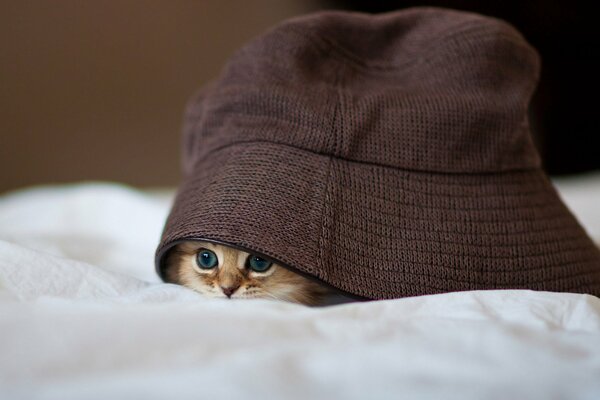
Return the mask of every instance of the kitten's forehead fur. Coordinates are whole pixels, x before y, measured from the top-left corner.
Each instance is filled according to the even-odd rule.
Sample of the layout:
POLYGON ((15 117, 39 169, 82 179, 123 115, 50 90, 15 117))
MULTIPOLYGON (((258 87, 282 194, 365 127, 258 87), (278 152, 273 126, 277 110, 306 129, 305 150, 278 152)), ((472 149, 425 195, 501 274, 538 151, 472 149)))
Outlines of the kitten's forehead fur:
POLYGON ((168 253, 165 273, 167 282, 180 284, 209 297, 233 298, 269 298, 290 301, 310 305, 318 304, 328 292, 326 288, 277 264, 273 264, 266 272, 255 272, 247 267, 247 260, 252 254, 223 245, 201 241, 187 241, 177 245, 168 253), (215 253, 218 260, 217 267, 210 269, 201 269, 197 263, 197 254, 204 250, 209 250, 215 253), (231 295, 227 296, 226 291, 234 290, 231 295))

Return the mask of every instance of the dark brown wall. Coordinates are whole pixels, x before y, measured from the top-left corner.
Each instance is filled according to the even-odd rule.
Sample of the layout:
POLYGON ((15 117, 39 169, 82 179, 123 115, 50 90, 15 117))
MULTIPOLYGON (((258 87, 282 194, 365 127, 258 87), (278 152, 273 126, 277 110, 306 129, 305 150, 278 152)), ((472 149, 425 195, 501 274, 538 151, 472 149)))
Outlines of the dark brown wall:
POLYGON ((285 18, 313 10, 312 2, 299 0, 204 0, 198 1, 152 0, 81 1, 77 0, 25 1, 1 1, 0 13, 0 192, 27 185, 88 180, 109 180, 144 186, 176 185, 179 178, 179 137, 181 117, 185 101, 196 89, 216 74, 231 52, 252 37, 285 18))

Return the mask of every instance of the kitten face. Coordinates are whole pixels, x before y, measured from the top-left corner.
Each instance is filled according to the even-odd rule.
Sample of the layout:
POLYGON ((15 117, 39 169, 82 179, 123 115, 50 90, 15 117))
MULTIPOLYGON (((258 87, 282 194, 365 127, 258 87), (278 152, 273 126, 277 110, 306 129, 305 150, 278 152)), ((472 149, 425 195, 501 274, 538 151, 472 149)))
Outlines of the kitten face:
POLYGON ((309 305, 319 304, 330 291, 323 286, 276 264, 271 263, 255 255, 222 245, 197 241, 189 241, 176 245, 167 256, 165 274, 167 282, 180 284, 209 297, 240 299, 257 298, 268 298, 289 301, 309 305))

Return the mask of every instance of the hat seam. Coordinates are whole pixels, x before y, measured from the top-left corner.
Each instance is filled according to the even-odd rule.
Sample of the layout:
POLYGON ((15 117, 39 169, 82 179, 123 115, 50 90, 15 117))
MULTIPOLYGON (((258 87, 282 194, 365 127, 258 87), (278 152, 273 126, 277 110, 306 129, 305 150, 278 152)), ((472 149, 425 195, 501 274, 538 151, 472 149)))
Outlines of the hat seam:
MULTIPOLYGON (((558 227, 553 229, 549 229, 546 227, 535 230, 527 229, 518 231, 502 232, 491 233, 479 232, 474 234, 481 236, 485 235, 493 237, 502 237, 516 235, 536 233, 545 232, 562 231, 564 232, 567 228, 562 224, 558 227)), ((341 222, 344 225, 353 229, 353 230, 365 232, 380 237, 389 237, 386 235, 380 234, 376 232, 372 232, 368 231, 361 226, 353 223, 341 222)), ((438 234, 450 233, 451 234, 467 234, 470 232, 461 232, 454 230, 442 230, 436 229, 434 232, 438 234)), ((433 230, 417 229, 408 229, 403 227, 405 232, 420 232, 431 233, 433 230)), ((579 226, 575 225, 570 228, 579 231, 579 226)), ((376 225, 388 227, 392 225, 377 224, 376 225)), ((564 217, 569 220, 571 218, 564 217)))
MULTIPOLYGON (((542 189, 518 192, 517 191, 511 192, 493 193, 483 194, 479 192, 475 194, 462 194, 446 192, 434 192, 426 190, 410 189, 408 183, 403 189, 405 192, 435 197, 439 198, 441 196, 447 197, 455 199, 472 198, 475 196, 484 197, 487 199, 496 197, 500 198, 515 197, 527 197, 538 194, 543 195, 554 192, 554 190, 546 187, 542 189)), ((355 189, 351 184, 340 183, 340 185, 347 189, 355 189)), ((374 198, 385 200, 391 200, 390 198, 382 196, 371 196, 374 198)), ((421 180, 417 183, 431 183, 431 181, 421 180)), ((463 189, 465 185, 447 185, 450 186, 457 186, 463 189)), ((398 178, 409 182, 410 180, 403 177, 398 178)), ((481 183, 478 185, 470 185, 479 187, 481 183)), ((356 189, 364 189, 362 186, 356 189)), ((531 188, 531 184, 526 186, 531 188)))
MULTIPOLYGON (((381 200, 387 203, 391 203, 395 205, 408 206, 422 210, 437 210, 444 211, 442 210, 462 211, 469 212, 481 210, 484 211, 490 211, 505 210, 507 206, 499 207, 489 207, 485 206, 469 207, 465 207, 459 208, 453 205, 446 207, 435 205, 423 205, 408 201, 405 201, 398 199, 387 198, 375 195, 370 195, 371 199, 381 200)), ((536 209, 546 209, 554 207, 564 209, 556 203, 545 201, 546 202, 533 203, 519 207, 520 210, 536 209)), ((451 200, 450 196, 444 196, 451 200)), ((477 196, 469 196, 469 198, 473 198, 477 196)), ((392 215, 393 211, 387 214, 392 215)), ((491 197, 486 197, 483 199, 488 199, 491 197)), ((405 192, 413 193, 408 190, 405 192)), ((369 209, 374 209, 369 206, 368 205, 369 209)), ((440 196, 436 197, 439 199, 440 196)))
MULTIPOLYGON (((518 248, 525 248, 538 246, 546 244, 553 244, 557 242, 561 243, 574 241, 580 239, 581 235, 572 235, 570 236, 562 236, 558 237, 554 240, 550 240, 546 239, 542 241, 534 241, 536 242, 527 241, 525 245, 521 239, 519 243, 501 244, 482 244, 471 242, 465 244, 465 241, 443 240, 430 239, 410 238, 402 238, 403 241, 413 243, 413 242, 435 244, 462 245, 466 247, 475 247, 484 249, 497 248, 518 248)), ((378 247, 380 249, 384 249, 386 248, 378 247)))
MULTIPOLYGON (((515 191, 510 193, 487 194, 483 195, 480 193, 476 194, 478 197, 488 199, 496 198, 501 198, 503 199, 513 197, 530 197, 533 195, 544 195, 553 194, 554 190, 547 188, 542 189, 520 192, 515 191)), ((473 198, 475 194, 462 194, 442 193, 444 192, 437 193, 425 190, 412 189, 407 185, 403 187, 403 191, 418 195, 424 195, 437 198, 441 196, 453 199, 473 198)), ((351 184, 340 182, 340 186, 347 190, 360 189, 365 189, 362 187, 356 188, 351 184)), ((395 200, 384 195, 372 195, 371 198, 379 199, 387 201, 395 201, 395 200)), ((459 187, 463 185, 455 185, 459 187)))
MULTIPOLYGON (((501 218, 501 221, 497 218, 489 219, 473 218, 467 213, 480 210, 488 214, 489 209, 467 210, 462 210, 468 214, 460 216, 455 219, 446 219, 447 222, 465 222, 465 216, 468 216, 468 223, 479 223, 483 224, 490 223, 503 223, 526 222, 532 222, 556 219, 562 216, 564 219, 564 208, 557 205, 555 205, 556 210, 560 210, 543 216, 518 216, 513 219, 501 218)), ((430 218, 413 218, 411 217, 424 210, 442 211, 447 210, 457 211, 456 209, 450 208, 442 209, 431 207, 427 208, 419 206, 415 204, 410 213, 403 213, 402 216, 411 219, 411 221, 430 221, 430 218)), ((364 207, 371 211, 381 212, 383 219, 392 216, 398 216, 397 210, 391 211, 387 211, 381 210, 381 207, 364 207)), ((534 206, 530 207, 525 207, 517 208, 520 210, 536 210, 540 207, 534 206)), ((413 206, 413 204, 401 203, 395 203, 404 206, 413 206)), ((515 207, 506 207, 512 211, 515 207)), ((343 210, 348 211, 344 206, 343 210)), ((543 208, 551 208, 550 206, 543 208)))
MULTIPOLYGON (((211 157, 212 153, 226 149, 238 145, 246 145, 256 143, 262 143, 286 147, 316 155, 326 157, 330 157, 336 160, 359 164, 365 166, 388 168, 393 170, 411 173, 443 175, 444 176, 477 176, 502 175, 521 172, 531 172, 540 170, 540 166, 520 167, 495 171, 478 171, 468 172, 427 170, 393 166, 391 165, 364 160, 355 160, 336 154, 330 154, 309 149, 285 142, 281 141, 261 139, 251 139, 249 140, 238 140, 212 148, 210 153, 206 153, 204 157, 196 159, 191 169, 195 169, 199 163, 203 162, 211 157)), ((467 184, 469 186, 477 186, 481 183, 476 183, 471 185, 467 184)), ((463 184, 457 184, 456 186, 463 186, 463 184)))
MULTIPOLYGON (((326 179, 325 180, 324 191, 321 203, 322 204, 320 219, 321 231, 318 243, 318 252, 319 268, 318 270, 322 276, 327 276, 327 270, 325 267, 325 261, 324 249, 326 248, 324 244, 325 240, 326 229, 324 220, 329 202, 329 186, 333 162, 331 154, 328 158, 326 179)), ((338 149, 338 139, 344 136, 338 133, 338 130, 341 130, 340 121, 340 113, 342 112, 341 101, 342 94, 338 85, 339 79, 339 72, 337 69, 334 73, 333 87, 334 85, 338 99, 334 106, 334 112, 331 123, 330 132, 334 138, 334 154, 339 154, 338 149)))
POLYGON ((317 273, 327 277, 326 270, 324 263, 325 257, 325 249, 330 247, 325 247, 325 240, 326 232, 328 232, 331 224, 326 225, 325 220, 326 210, 330 201, 329 194, 329 187, 332 165, 332 159, 333 158, 329 157, 327 167, 327 174, 325 180, 324 190, 323 197, 321 203, 322 206, 319 220, 320 222, 321 230, 317 244, 318 247, 317 252, 318 258, 317 256, 319 267, 317 273))

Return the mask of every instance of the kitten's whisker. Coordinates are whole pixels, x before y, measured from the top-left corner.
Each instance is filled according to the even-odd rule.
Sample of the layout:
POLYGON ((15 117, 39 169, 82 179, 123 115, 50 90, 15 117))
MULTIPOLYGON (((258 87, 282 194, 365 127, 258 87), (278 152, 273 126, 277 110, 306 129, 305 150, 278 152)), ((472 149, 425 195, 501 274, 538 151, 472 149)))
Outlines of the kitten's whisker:
POLYGON ((263 289, 263 292, 268 295, 268 297, 273 299, 282 301, 286 301, 288 299, 278 296, 275 294, 266 289, 263 289))

